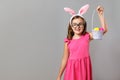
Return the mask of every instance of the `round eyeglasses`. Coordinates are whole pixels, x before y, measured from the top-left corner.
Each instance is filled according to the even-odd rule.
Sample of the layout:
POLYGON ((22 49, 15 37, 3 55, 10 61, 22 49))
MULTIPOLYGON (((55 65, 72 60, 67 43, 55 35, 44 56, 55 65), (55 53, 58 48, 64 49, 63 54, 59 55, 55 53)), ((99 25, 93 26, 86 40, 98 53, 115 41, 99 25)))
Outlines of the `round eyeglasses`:
POLYGON ((84 23, 72 23, 72 27, 76 28, 77 27, 84 28, 84 23))

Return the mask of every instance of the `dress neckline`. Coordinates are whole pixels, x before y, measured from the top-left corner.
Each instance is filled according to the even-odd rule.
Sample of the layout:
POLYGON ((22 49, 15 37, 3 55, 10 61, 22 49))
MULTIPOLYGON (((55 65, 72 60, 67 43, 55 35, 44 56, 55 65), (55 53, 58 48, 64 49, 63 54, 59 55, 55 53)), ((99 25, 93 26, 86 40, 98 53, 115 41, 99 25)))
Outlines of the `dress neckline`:
POLYGON ((75 39, 75 38, 71 40, 78 40, 82 38, 83 36, 82 34, 80 37, 75 39))

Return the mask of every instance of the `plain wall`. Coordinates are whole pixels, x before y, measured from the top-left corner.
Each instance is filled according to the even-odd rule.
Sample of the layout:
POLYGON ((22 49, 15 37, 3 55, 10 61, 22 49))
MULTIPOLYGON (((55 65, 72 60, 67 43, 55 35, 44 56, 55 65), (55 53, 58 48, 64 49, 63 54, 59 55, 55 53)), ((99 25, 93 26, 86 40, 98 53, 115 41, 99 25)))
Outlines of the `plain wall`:
MULTIPOLYGON (((93 70, 93 79, 96 80, 120 80, 120 57, 120 49, 119 44, 120 38, 119 34, 120 26, 119 28, 120 13, 119 6, 120 1, 118 0, 0 0, 0 80, 55 80, 57 76, 61 61, 62 56, 63 54, 63 50, 64 38, 66 37, 68 21, 71 16, 62 9, 65 7, 69 7, 73 9, 77 12, 79 8, 86 4, 90 4, 90 8, 84 16, 88 24, 88 31, 91 31, 91 21, 92 13, 95 8, 99 4, 103 5, 105 9, 105 16, 108 26, 108 32, 103 38, 103 40, 95 40, 90 43, 90 53, 92 62, 93 70)), ((100 26, 100 24, 97 15, 95 15, 94 20, 95 18, 94 22, 95 26, 100 26)))

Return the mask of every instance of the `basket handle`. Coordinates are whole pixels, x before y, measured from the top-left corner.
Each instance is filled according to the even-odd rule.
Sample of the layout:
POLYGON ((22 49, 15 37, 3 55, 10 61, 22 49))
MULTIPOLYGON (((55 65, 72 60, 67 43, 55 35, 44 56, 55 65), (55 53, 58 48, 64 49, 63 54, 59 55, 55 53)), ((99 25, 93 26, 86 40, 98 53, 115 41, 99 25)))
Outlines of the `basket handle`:
POLYGON ((95 10, 93 10, 92 17, 92 23, 91 21, 92 24, 91 25, 92 31, 94 27, 92 26, 94 26, 93 23, 94 22, 93 19, 95 14, 95 10))
MULTIPOLYGON (((92 23, 91 21, 92 24, 90 25, 93 27, 91 27, 93 31, 94 26, 93 28, 94 24, 93 26, 94 18, 94 17, 96 10, 94 8, 92 15, 92 23)), ((104 12, 103 15, 104 17, 104 12)))

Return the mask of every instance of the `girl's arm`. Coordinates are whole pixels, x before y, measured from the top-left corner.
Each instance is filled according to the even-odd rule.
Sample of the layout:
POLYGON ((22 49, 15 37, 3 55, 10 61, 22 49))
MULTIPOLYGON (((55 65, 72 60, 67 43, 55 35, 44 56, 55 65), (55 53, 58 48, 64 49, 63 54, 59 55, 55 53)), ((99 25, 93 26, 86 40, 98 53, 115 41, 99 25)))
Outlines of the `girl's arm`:
POLYGON ((99 6, 97 8, 98 15, 101 23, 101 25, 104 30, 103 34, 105 34, 108 30, 106 22, 104 16, 104 11, 103 7, 99 6))
POLYGON ((58 75, 57 80, 61 80, 61 77, 63 73, 66 66, 66 65, 69 55, 67 44, 66 42, 64 45, 64 54, 63 55, 61 64, 58 75))

